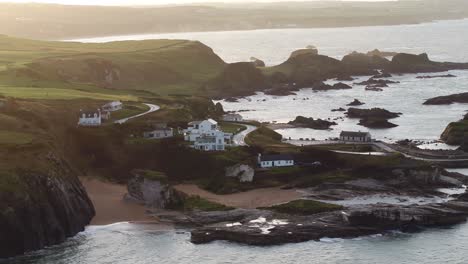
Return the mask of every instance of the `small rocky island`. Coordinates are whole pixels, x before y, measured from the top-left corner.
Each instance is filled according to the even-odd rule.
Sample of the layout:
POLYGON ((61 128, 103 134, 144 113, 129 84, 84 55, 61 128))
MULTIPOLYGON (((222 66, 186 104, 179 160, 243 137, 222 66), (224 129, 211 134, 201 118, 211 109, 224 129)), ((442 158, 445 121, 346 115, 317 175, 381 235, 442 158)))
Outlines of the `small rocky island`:
POLYGON ((346 105, 349 106, 360 106, 366 104, 357 99, 354 99, 354 101, 346 105))
POLYGON ((424 105, 449 105, 455 103, 468 103, 468 93, 459 93, 461 94, 456 94, 445 96, 436 97, 429 99, 424 102, 424 105))
POLYGON ((296 127, 311 128, 311 129, 324 130, 330 129, 331 126, 338 125, 336 124, 338 123, 320 119, 309 118, 301 116, 297 116, 294 120, 287 123, 296 127))
POLYGON ((395 113, 384 109, 378 108, 367 109, 349 108, 346 114, 349 118, 353 118, 360 119, 359 125, 361 125, 370 128, 392 128, 398 126, 390 122, 387 120, 399 117, 402 113, 395 113))

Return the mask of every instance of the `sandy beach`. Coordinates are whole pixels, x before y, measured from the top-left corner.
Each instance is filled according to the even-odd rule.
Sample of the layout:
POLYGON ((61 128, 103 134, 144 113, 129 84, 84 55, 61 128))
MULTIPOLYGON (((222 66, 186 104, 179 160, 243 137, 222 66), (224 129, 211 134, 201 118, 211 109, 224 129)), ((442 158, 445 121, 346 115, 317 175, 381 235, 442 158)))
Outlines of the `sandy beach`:
POLYGON ((80 179, 94 205, 96 211, 96 215, 92 220, 91 225, 106 225, 121 222, 156 222, 155 219, 147 215, 144 206, 123 201, 123 197, 127 192, 126 186, 106 182, 90 177, 80 177, 80 179))
POLYGON ((176 189, 189 195, 197 195, 208 200, 230 206, 239 208, 252 209, 260 207, 266 207, 299 199, 302 197, 302 194, 296 190, 291 189, 289 190, 284 190, 280 188, 268 188, 258 189, 246 192, 226 195, 217 195, 206 191, 193 184, 183 184, 175 186, 176 189))

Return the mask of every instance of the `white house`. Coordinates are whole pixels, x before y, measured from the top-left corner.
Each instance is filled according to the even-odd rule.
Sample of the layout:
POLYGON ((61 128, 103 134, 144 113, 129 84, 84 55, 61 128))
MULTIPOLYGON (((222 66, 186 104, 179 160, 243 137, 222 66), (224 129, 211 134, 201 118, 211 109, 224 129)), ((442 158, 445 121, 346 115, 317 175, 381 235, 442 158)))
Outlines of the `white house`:
POLYGON ((239 114, 227 114, 223 115, 223 121, 230 122, 239 122, 243 121, 243 117, 239 114))
POLYGON ((123 108, 123 104, 119 101, 114 101, 109 103, 108 103, 102 106, 102 110, 112 112, 120 110, 123 108))
POLYGON ((196 149, 207 151, 221 151, 225 150, 225 146, 231 144, 233 134, 229 133, 225 133, 219 129, 218 123, 212 119, 207 120, 190 122, 188 128, 184 132, 184 139, 192 143, 192 147, 196 149))
POLYGON ((90 126, 88 127, 95 126, 100 126, 102 123, 102 116, 100 108, 95 111, 84 111, 80 110, 80 114, 78 124, 80 126, 90 126))
POLYGON ((371 134, 368 132, 358 132, 342 131, 340 135, 340 139, 341 141, 350 142, 371 142, 372 140, 371 134))
POLYGON ((144 132, 144 138, 153 139, 158 139, 169 138, 174 136, 174 130, 171 128, 160 128, 155 130, 147 132, 144 132))
POLYGON ((273 155, 266 155, 258 154, 258 163, 259 167, 263 168, 282 167, 291 167, 295 165, 294 158, 292 155, 285 154, 273 155))

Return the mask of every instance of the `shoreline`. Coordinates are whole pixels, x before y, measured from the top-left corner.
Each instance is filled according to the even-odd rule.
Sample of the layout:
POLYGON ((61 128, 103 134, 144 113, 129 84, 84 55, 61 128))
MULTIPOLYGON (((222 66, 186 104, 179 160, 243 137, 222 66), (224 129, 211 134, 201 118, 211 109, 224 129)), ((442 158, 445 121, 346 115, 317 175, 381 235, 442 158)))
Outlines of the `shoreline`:
MULTIPOLYGON (((106 42, 123 41, 121 40, 97 41, 96 40, 104 39, 121 38, 136 36, 163 35, 188 34, 214 33, 225 32, 244 32, 257 31, 280 30, 292 30, 315 29, 323 29, 346 28, 378 27, 389 26, 407 26, 427 24, 448 21, 454 21, 467 20, 468 17, 464 17, 460 18, 437 19, 408 23, 389 23, 362 25, 346 25, 320 26, 298 27, 292 27, 262 28, 263 27, 246 29, 229 29, 209 30, 179 31, 157 32, 147 32, 118 34, 104 35, 97 35, 56 38, 46 39, 51 41, 70 42, 95 43, 102 43, 106 42)), ((127 40, 135 40, 133 39, 124 39, 127 40)))
POLYGON ((96 214, 89 225, 90 226, 104 226, 119 223, 124 223, 124 222, 136 224, 140 223, 145 224, 151 223, 161 225, 157 220, 146 213, 146 208, 142 205, 134 203, 126 202, 122 199, 127 192, 126 186, 102 181, 98 179, 90 177, 79 177, 80 180, 93 204, 95 208, 96 214))

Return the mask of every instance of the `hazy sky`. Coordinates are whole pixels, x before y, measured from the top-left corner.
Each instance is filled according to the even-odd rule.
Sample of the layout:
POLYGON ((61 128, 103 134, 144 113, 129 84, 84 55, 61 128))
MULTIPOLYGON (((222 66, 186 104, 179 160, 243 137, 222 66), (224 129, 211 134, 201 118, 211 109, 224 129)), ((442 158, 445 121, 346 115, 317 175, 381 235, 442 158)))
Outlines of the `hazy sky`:
MULTIPOLYGON (((76 4, 89 5, 146 5, 169 4, 181 4, 188 3, 211 2, 224 2, 228 3, 243 2, 253 2, 251 1, 260 2, 270 2, 293 1, 308 1, 306 0, 0 0, 0 2, 13 2, 18 3, 41 2, 52 3, 69 4, 78 5, 76 4)), ((386 1, 384 0, 342 0, 345 1, 386 1)))

